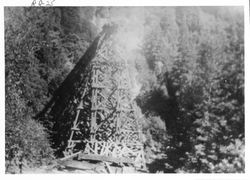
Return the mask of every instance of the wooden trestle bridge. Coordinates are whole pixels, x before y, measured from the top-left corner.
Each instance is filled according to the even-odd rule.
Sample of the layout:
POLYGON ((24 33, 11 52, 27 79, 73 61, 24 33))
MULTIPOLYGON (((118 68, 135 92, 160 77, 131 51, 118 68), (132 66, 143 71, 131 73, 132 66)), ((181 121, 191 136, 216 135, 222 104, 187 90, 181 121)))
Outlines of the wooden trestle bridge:
POLYGON ((131 95, 131 84, 128 72, 128 67, 125 54, 124 54, 122 45, 115 38, 117 28, 111 25, 104 28, 102 33, 98 36, 82 58, 56 92, 54 97, 45 109, 43 113, 47 114, 48 118, 57 122, 54 125, 53 130, 60 130, 54 138, 58 141, 58 145, 62 139, 69 139, 61 146, 64 150, 63 153, 64 157, 59 160, 62 164, 70 159, 75 159, 78 165, 83 161, 98 162, 102 162, 108 172, 113 172, 112 167, 118 172, 117 167, 122 173, 124 168, 130 167, 136 170, 145 169, 144 149, 142 139, 142 128, 138 116, 138 109, 131 95), (68 127, 72 128, 63 128, 63 124, 68 127))

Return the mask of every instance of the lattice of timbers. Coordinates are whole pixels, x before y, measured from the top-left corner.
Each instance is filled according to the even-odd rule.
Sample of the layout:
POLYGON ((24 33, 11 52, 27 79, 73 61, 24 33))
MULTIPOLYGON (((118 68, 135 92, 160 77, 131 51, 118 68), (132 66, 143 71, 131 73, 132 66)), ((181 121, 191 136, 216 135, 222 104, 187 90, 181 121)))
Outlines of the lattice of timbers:
POLYGON ((117 161, 121 161, 121 163, 131 163, 136 166, 141 167, 145 165, 143 146, 141 138, 141 126, 137 116, 137 111, 135 107, 135 103, 131 97, 131 89, 127 63, 116 44, 114 39, 110 35, 110 39, 106 39, 99 43, 95 56, 88 66, 87 79, 84 86, 81 97, 78 101, 78 106, 75 111, 76 113, 67 147, 64 153, 65 156, 69 156, 80 151, 84 152, 79 157, 86 158, 93 154, 95 158, 101 157, 104 158, 112 159, 113 162, 117 161))

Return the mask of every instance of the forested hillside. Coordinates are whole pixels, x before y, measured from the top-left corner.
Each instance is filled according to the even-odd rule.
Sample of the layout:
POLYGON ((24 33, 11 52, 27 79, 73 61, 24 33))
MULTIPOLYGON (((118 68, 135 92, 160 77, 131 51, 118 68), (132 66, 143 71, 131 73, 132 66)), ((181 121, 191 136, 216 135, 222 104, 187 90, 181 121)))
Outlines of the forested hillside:
POLYGON ((5 145, 6 172, 17 172, 20 161, 27 167, 37 167, 50 163, 56 158, 53 153, 56 150, 51 148, 49 122, 38 120, 34 117, 42 110, 53 94, 91 44, 100 31, 105 23, 114 22, 122 29, 120 37, 125 44, 129 53, 127 57, 133 86, 132 93, 142 113, 140 120, 143 124, 144 143, 148 172, 229 172, 244 172, 245 167, 244 156, 245 143, 244 126, 244 19, 243 8, 237 7, 129 7, 53 7, 48 8, 34 7, 5 7, 4 11, 5 31, 5 145))

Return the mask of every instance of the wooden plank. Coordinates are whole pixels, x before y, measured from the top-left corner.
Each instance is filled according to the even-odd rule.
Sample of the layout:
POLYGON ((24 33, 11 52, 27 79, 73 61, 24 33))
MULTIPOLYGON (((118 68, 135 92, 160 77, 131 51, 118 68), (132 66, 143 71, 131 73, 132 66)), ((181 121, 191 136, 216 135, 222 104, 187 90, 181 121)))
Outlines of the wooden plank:
POLYGON ((100 164, 95 164, 89 163, 85 161, 81 161, 71 160, 70 161, 66 161, 60 162, 60 165, 71 168, 83 170, 94 170, 98 168, 98 167, 102 165, 100 164))
POLYGON ((67 149, 70 149, 75 147, 77 145, 74 143, 70 143, 72 144, 68 144, 67 149))
POLYGON ((69 143, 81 143, 83 141, 81 140, 68 140, 69 143))
POLYGON ((95 151, 92 147, 92 146, 88 144, 88 148, 86 146, 85 151, 87 151, 88 150, 90 154, 91 153, 95 153, 95 151), (90 152, 91 151, 93 152, 90 152))
POLYGON ((113 145, 111 143, 107 142, 106 145, 105 149, 103 153, 105 155, 109 155, 110 153, 110 147, 113 145))
POLYGON ((92 88, 104 89, 106 87, 103 85, 101 85, 97 83, 93 83, 92 86, 92 88))
POLYGON ((83 100, 81 100, 77 108, 77 110, 79 110, 83 109, 83 100))
POLYGON ((102 147, 100 153, 100 155, 106 155, 104 153, 106 149, 106 142, 103 142, 102 147))
POLYGON ((98 141, 94 142, 94 148, 95 154, 98 154, 98 142, 96 142, 98 141))
POLYGON ((80 129, 76 126, 74 127, 72 127, 71 130, 74 131, 79 131, 80 129))
POLYGON ((83 152, 80 151, 78 152, 73 154, 69 156, 67 156, 63 158, 59 159, 59 161, 62 161, 75 157, 81 153, 83 152))
POLYGON ((111 167, 110 168, 109 163, 105 162, 104 164, 106 165, 107 171, 109 173, 113 173, 111 167))
POLYGON ((90 160, 100 161, 113 162, 118 164, 120 163, 124 163, 133 164, 133 161, 127 158, 117 158, 105 156, 91 154, 87 154, 81 153, 79 155, 79 159, 90 160))
POLYGON ((120 156, 121 155, 122 156, 126 155, 126 148, 128 147, 124 146, 121 148, 120 156))

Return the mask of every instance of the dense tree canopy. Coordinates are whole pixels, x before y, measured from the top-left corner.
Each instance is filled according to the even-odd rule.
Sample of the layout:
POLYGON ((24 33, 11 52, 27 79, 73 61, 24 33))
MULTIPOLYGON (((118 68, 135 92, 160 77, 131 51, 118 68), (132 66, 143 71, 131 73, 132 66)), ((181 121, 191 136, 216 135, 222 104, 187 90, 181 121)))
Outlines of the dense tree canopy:
POLYGON ((47 122, 38 122, 33 117, 42 110, 53 94, 96 37, 103 24, 113 21, 122 27, 121 37, 130 53, 127 57, 134 83, 136 101, 142 112, 142 116, 145 150, 149 171, 178 172, 244 172, 244 148, 245 144, 244 125, 244 26, 243 9, 236 7, 144 7, 127 8, 115 7, 57 7, 49 8, 27 7, 5 7, 5 51, 6 129, 5 133, 6 141, 6 170, 10 172, 18 165, 17 161, 27 161, 27 166, 36 164, 40 165, 53 159, 53 150, 50 145, 49 136, 51 130, 46 127, 47 122))

